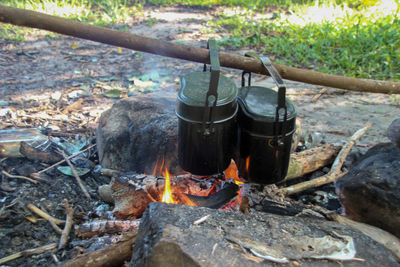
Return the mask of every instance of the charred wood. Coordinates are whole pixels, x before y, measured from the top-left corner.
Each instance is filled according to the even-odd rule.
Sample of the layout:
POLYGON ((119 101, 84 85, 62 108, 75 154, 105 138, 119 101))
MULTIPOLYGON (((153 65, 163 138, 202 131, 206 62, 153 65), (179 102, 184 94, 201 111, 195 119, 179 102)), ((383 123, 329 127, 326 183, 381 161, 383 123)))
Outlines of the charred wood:
POLYGON ((85 238, 89 238, 95 236, 101 236, 107 234, 120 234, 124 232, 133 231, 137 230, 141 220, 112 220, 114 221, 108 220, 102 221, 97 221, 84 223, 80 225, 75 225, 75 234, 80 237, 85 238))
POLYGON ((120 242, 116 244, 111 245, 103 249, 98 250, 80 255, 73 259, 68 261, 63 264, 58 265, 64 267, 80 267, 85 266, 96 267, 105 266, 103 267, 114 266, 122 266, 125 261, 129 261, 131 257, 132 251, 132 246, 136 240, 137 230, 126 233, 120 242))

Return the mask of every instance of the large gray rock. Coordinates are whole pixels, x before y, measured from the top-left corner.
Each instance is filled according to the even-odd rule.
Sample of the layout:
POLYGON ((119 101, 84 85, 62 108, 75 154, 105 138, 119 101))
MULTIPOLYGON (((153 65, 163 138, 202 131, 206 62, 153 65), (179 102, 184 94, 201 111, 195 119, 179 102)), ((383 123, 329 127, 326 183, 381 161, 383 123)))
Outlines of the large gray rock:
POLYGON ((379 144, 372 148, 361 158, 358 161, 348 174, 336 182, 336 192, 343 207, 345 215, 351 219, 373 225, 392 233, 400 238, 400 149, 391 143, 379 144))
POLYGON ((152 173, 157 161, 159 167, 163 158, 165 159, 165 166, 169 167, 172 173, 177 174, 182 172, 178 164, 177 155, 177 134, 178 120, 175 114, 176 100, 176 92, 158 91, 153 93, 124 99, 114 104, 111 109, 104 112, 101 116, 97 130, 96 135, 100 164, 104 167, 124 171, 133 171, 139 173, 152 173))
POLYGON ((398 147, 400 148, 400 118, 393 120, 392 122, 389 126, 387 130, 387 136, 391 141, 394 144, 398 147))
POLYGON ((285 266, 349 266, 399 266, 391 254, 382 246, 360 232, 349 227, 333 222, 306 217, 281 216, 258 212, 252 212, 248 215, 238 212, 177 205, 170 205, 162 203, 151 203, 143 216, 134 247, 130 266, 222 266, 277 266, 270 260, 265 260, 258 256, 271 257, 279 261, 284 261, 283 257, 289 259, 285 266), (331 255, 336 252, 341 255, 350 254, 356 250, 356 257, 364 260, 356 260, 342 261, 322 259, 310 259, 310 255, 331 255), (193 222, 205 216, 210 216, 201 223, 197 224, 193 222), (346 243, 345 249, 341 246, 346 243))

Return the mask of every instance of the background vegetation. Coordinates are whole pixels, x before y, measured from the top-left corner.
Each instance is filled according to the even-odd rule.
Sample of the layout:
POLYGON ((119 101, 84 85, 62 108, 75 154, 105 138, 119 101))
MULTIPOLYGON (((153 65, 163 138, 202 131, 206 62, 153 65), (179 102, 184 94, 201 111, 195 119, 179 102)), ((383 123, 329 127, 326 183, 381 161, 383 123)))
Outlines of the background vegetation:
MULTIPOLYGON (((220 45, 235 49, 246 47, 255 49, 262 53, 270 55, 278 62, 286 65, 309 68, 329 73, 356 77, 400 81, 400 0, 321 0, 317 1, 303 0, 130 0, 2 0, 3 4, 70 18, 98 25, 117 26, 123 24, 130 18, 136 16, 143 16, 143 7, 147 5, 156 5, 160 6, 174 4, 210 8, 222 6, 214 19, 209 21, 204 31, 212 31, 223 37, 219 42, 220 45)), ((0 35, 5 38, 18 41, 23 40, 29 31, 25 29, 3 24, 0 31, 0 35)), ((158 23, 153 18, 149 26, 158 23)))

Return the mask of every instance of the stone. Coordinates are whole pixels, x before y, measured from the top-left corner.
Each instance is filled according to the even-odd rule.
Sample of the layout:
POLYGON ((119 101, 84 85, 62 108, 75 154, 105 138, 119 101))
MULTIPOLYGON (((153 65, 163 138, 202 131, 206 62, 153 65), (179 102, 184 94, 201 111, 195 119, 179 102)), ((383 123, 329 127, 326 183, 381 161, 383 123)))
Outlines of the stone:
POLYGON ((396 119, 395 119, 389 126, 387 130, 387 136, 391 141, 394 144, 399 148, 400 148, 400 118, 396 119))
POLYGON ((111 109, 104 112, 101 116, 96 133, 96 137, 100 163, 102 167, 124 171, 131 171, 139 173, 152 173, 156 165, 161 166, 164 158, 164 166, 170 167, 170 172, 175 174, 184 173, 178 164, 177 154, 177 144, 178 120, 175 114, 176 104, 176 92, 160 91, 152 93, 123 99, 114 104, 111 109))
POLYGON ((343 213, 351 219, 375 226, 385 230, 400 238, 400 149, 391 143, 381 143, 369 149, 365 155, 360 158, 349 172, 335 183, 336 191, 343 208, 343 213))
POLYGON ((251 266, 276 266, 276 262, 286 263, 290 266, 356 266, 399 266, 395 259, 386 248, 360 232, 350 227, 333 222, 306 216, 302 217, 284 216, 254 211, 246 215, 238 211, 216 210, 207 208, 167 204, 158 202, 151 203, 143 216, 133 250, 130 266, 251 266), (336 253, 336 258, 359 258, 354 260, 346 260, 318 259, 310 257, 322 256, 327 257, 336 253))

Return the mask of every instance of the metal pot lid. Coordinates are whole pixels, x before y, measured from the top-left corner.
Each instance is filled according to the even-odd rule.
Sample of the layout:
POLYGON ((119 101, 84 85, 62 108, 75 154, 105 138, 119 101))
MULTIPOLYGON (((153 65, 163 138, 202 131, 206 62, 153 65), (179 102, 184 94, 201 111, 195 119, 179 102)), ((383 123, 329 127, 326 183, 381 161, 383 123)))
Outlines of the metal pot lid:
MULTIPOLYGON (((256 86, 250 86, 248 87, 241 87, 239 94, 239 100, 243 103, 244 111, 250 116, 257 120, 267 121, 271 122, 275 121, 275 116, 277 104, 277 92, 269 88, 262 87, 256 86)), ((296 114, 296 110, 294 105, 290 100, 286 99, 287 113, 287 119, 293 118, 296 114)))
MULTIPOLYGON (((178 99, 187 105, 194 106, 204 107, 207 92, 208 92, 210 80, 210 72, 193 72, 188 74, 181 78, 181 88, 178 94, 178 99)), ((217 106, 225 105, 236 100, 238 92, 237 88, 234 82, 230 79, 220 74, 218 85, 218 93, 217 106)))

